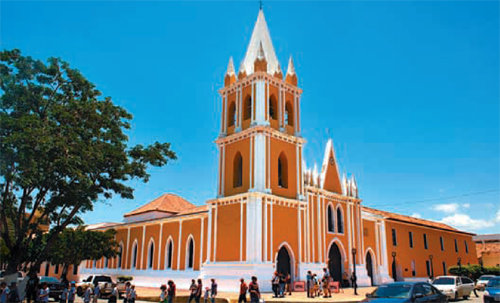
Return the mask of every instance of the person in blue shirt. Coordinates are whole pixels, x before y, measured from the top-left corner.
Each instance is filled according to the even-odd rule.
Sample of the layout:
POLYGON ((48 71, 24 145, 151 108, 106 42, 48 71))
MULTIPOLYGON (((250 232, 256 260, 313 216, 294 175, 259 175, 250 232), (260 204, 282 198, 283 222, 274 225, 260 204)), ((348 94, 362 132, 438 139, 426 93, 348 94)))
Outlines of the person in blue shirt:
POLYGON ((7 301, 10 290, 5 282, 2 282, 0 285, 0 303, 7 303, 7 301))
POLYGON ((44 303, 48 303, 49 299, 49 296, 50 290, 48 287, 47 283, 43 282, 40 290, 39 301, 44 303))
POLYGON ((69 285, 68 283, 64 283, 63 289, 60 296, 60 303, 66 303, 68 298, 69 290, 69 285))
POLYGON ((68 302, 69 303, 74 303, 76 293, 76 289, 75 284, 76 284, 73 280, 69 289, 67 298, 68 302))

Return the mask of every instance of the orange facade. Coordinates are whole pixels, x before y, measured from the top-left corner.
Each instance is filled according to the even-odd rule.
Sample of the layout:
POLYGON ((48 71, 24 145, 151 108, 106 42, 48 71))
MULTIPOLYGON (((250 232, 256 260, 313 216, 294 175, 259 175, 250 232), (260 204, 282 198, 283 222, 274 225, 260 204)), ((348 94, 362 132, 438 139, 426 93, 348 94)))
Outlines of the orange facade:
POLYGON ((435 222, 407 217, 363 207, 355 178, 340 175, 332 141, 327 142, 321 167, 307 168, 303 156, 303 151, 306 141, 301 135, 300 111, 301 89, 297 87, 297 78, 291 57, 285 74, 276 57, 263 12, 260 11, 246 54, 237 73, 231 58, 224 79, 224 86, 219 92, 221 96, 220 136, 215 140, 219 150, 219 160, 217 197, 202 206, 196 206, 175 195, 167 194, 126 215, 123 223, 104 226, 99 229, 113 228, 117 230, 116 238, 121 248, 120 256, 112 260, 87 261, 82 265, 81 274, 104 273, 115 275, 133 275, 136 285, 157 286, 167 279, 175 279, 180 288, 187 288, 191 278, 218 278, 220 290, 235 290, 240 277, 258 276, 263 290, 270 290, 270 279, 274 271, 290 274, 293 280, 304 280, 308 270, 321 275, 323 268, 328 268, 334 280, 338 281, 356 271, 359 286, 384 283, 395 279, 428 278, 427 263, 432 255, 434 275, 443 273, 442 267, 454 265, 460 256, 463 264, 477 262, 472 235, 435 222), (413 247, 408 246, 410 232, 413 238, 413 247), (393 229, 396 234, 396 246, 392 242, 393 229), (458 251, 453 246, 457 239, 458 251), (393 267, 393 251, 396 255, 393 267))

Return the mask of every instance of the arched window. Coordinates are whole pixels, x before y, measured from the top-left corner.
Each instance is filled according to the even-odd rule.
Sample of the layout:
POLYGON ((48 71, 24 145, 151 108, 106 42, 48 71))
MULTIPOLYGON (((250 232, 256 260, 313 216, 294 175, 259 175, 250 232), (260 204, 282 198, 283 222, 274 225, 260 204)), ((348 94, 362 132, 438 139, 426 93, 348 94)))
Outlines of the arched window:
POLYGON ((192 269, 194 265, 194 242, 192 237, 189 237, 186 249, 186 268, 188 269, 192 269))
POLYGON ((244 101, 243 106, 243 120, 246 120, 251 119, 252 115, 252 100, 250 96, 247 96, 244 101))
POLYGON ((122 266, 122 260, 123 248, 123 244, 120 244, 119 249, 118 255, 117 258, 117 268, 121 268, 122 266))
POLYGON ((332 205, 328 205, 327 212, 328 231, 329 232, 334 232, 335 225, 334 214, 334 213, 332 205))
POLYGON ((292 126, 294 125, 293 116, 293 110, 292 106, 290 102, 287 102, 285 106, 285 114, 284 118, 286 126, 287 125, 292 126))
POLYGON ((167 242, 166 251, 165 268, 170 269, 172 268, 173 252, 173 242, 171 238, 169 238, 169 239, 167 242))
POLYGON ((241 187, 242 185, 242 178, 243 174, 242 169, 242 157, 240 152, 237 152, 234 158, 233 163, 233 186, 234 188, 241 187))
POLYGON ((229 105, 228 114, 228 127, 235 125, 236 119, 236 110, 235 103, 233 102, 229 105))
POLYGON ((273 96, 272 95, 269 99, 269 115, 270 119, 272 119, 276 120, 277 118, 277 105, 276 98, 273 96))
POLYGON ((154 245, 154 241, 151 240, 149 245, 148 256, 148 261, 147 266, 150 270, 151 269, 153 268, 154 254, 154 249, 155 249, 154 245))
POLYGON ((282 151, 278 159, 278 185, 283 188, 287 188, 288 186, 288 171, 287 160, 285 155, 282 151))
POLYGON ((344 229, 343 218, 342 210, 340 206, 338 206, 337 209, 337 232, 340 233, 344 233, 344 229))
POLYGON ((137 242, 134 242, 132 251, 131 260, 131 268, 134 269, 136 268, 137 264, 137 258, 138 246, 137 242))

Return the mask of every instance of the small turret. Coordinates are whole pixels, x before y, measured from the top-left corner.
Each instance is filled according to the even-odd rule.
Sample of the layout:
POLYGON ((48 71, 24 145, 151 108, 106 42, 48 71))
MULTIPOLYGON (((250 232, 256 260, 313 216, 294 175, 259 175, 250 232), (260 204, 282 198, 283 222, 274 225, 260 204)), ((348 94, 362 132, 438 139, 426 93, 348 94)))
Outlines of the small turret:
POLYGON ((262 41, 259 45, 259 50, 258 50, 256 58, 254 62, 254 72, 267 72, 267 61, 265 55, 265 53, 263 48, 262 41))
POLYGON ((292 56, 290 56, 288 64, 287 73, 286 72, 285 82, 293 85, 296 86, 298 82, 297 75, 296 75, 294 66, 292 56))
POLYGON ((283 80, 283 74, 280 66, 278 63, 278 67, 277 70, 274 74, 273 76, 281 80, 282 78, 283 80))
POLYGON ((240 65, 238 75, 238 79, 246 78, 247 74, 245 70, 244 63, 243 61, 240 65))
POLYGON ((234 67, 233 59, 234 58, 230 57, 227 69, 224 80, 224 85, 227 86, 231 85, 232 83, 236 82, 235 68, 234 67))

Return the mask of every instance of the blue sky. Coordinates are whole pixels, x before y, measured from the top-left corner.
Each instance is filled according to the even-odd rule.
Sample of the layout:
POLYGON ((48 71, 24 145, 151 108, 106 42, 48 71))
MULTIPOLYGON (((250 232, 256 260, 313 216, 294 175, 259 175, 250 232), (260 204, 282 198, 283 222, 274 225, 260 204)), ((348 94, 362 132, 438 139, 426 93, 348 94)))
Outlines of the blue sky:
MULTIPOLYGON (((301 102, 303 135, 306 139, 305 159, 309 167, 322 161, 323 150, 329 137, 333 138, 340 170, 356 175, 364 205, 445 222, 464 229, 480 233, 500 233, 499 90, 499 1, 329 1, 308 2, 264 1, 264 10, 275 48, 284 70, 289 56, 293 56, 300 86, 304 91, 301 102)), ((223 77, 229 57, 233 55, 237 67, 243 58, 258 11, 258 2, 200 1, 179 2, 27 1, 1 1, 1 49, 20 48, 24 54, 44 60, 51 56, 61 57, 77 68, 105 94, 133 114, 132 129, 129 133, 131 144, 169 141, 178 155, 178 160, 161 169, 152 169, 150 183, 134 182, 135 200, 114 199, 97 203, 94 212, 84 215, 85 222, 121 221, 123 214, 166 192, 177 193, 197 205, 216 196, 217 150, 213 142, 219 132, 220 100, 217 91, 223 84, 223 77)))

